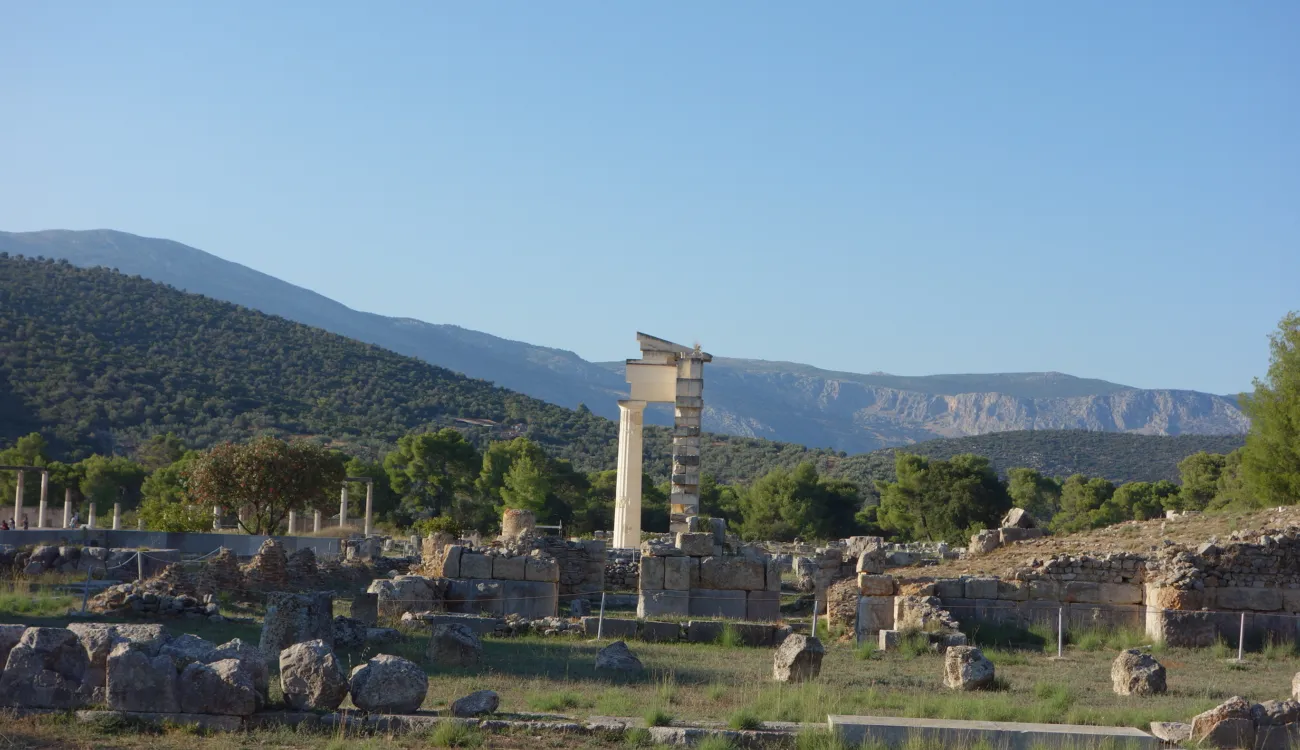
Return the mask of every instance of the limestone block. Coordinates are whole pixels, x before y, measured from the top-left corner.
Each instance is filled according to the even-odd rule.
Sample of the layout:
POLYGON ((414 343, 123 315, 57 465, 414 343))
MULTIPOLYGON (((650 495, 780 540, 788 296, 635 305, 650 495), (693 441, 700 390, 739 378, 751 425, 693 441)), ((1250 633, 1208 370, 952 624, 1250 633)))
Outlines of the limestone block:
POLYGON ((293 644, 321 638, 327 645, 333 645, 333 601, 331 592, 320 592, 304 595, 280 592, 268 593, 268 604, 264 617, 259 646, 268 662, 273 660, 277 662, 281 651, 293 644))
POLYGON ((465 612, 472 613, 486 613, 498 616, 504 616, 505 612, 502 599, 504 585, 512 582, 477 579, 471 579, 467 581, 469 585, 469 606, 465 612))
POLYGON ((878 631, 893 629, 894 625, 894 604, 892 596, 862 596, 858 603, 855 629, 857 641, 862 642, 871 637, 878 631))
POLYGON ((560 565, 556 559, 548 557, 528 556, 525 560, 525 579, 529 581, 546 582, 560 582, 560 565))
POLYGON ((350 676, 350 692, 353 704, 360 709, 371 713, 392 714, 412 713, 420 708, 427 694, 428 679, 423 669, 411 661, 393 655, 381 654, 354 668, 350 676))
POLYGON ((654 590, 647 590, 643 589, 638 598, 637 617, 646 618, 662 616, 686 616, 690 614, 690 592, 684 591, 654 590))
POLYGON ((481 553, 463 552, 460 558, 460 578, 473 579, 492 579, 492 559, 481 553))
POLYGON ((464 548, 459 545, 447 545, 445 548, 442 571, 442 577, 449 578, 461 578, 460 561, 464 548))
POLYGON ((602 625, 599 617, 592 616, 582 618, 581 622, 584 635, 594 638, 600 633, 602 637, 607 638, 622 639, 635 637, 638 629, 638 621, 634 619, 616 618, 605 617, 602 625))
POLYGON ((995 669, 993 663, 986 658, 978 648, 967 646, 954 646, 946 649, 944 668, 944 682, 947 687, 958 690, 978 690, 992 687, 995 679, 995 669))
POLYGON ((1042 537, 1045 533, 1042 529, 1034 528, 1025 529, 1019 528, 1003 528, 998 530, 1000 544, 1005 545, 1013 543, 1042 537))
POLYGON ((1063 600, 1070 603, 1098 603, 1100 599, 1100 584, 1083 581, 1070 581, 1065 584, 1064 596, 1063 600))
POLYGON ((1025 582, 999 580, 997 584, 997 599, 1004 601, 1027 601, 1029 597, 1029 587, 1025 582))
POLYGON ((106 692, 108 706, 114 710, 176 712, 180 711, 176 665, 170 657, 159 655, 151 656, 143 649, 129 642, 119 642, 106 658, 106 692))
POLYGON ((1293 613, 1300 612, 1300 589, 1283 589, 1281 592, 1283 600, 1283 610, 1293 613))
POLYGON ((663 577, 663 589, 668 590, 688 591, 691 587, 691 580, 692 564, 698 570, 698 560, 691 557, 678 557, 676 558, 660 558, 664 570, 663 577))
POLYGON ((769 622, 778 620, 781 616, 780 609, 780 592, 766 591, 749 591, 747 595, 747 602, 745 619, 757 622, 769 622))
POLYGON ((774 657, 774 679, 779 682, 802 682, 814 679, 819 675, 825 650, 820 641, 814 637, 791 633, 779 646, 774 657))
POLYGON ((1058 602, 1063 601, 1063 593, 1061 585, 1055 581, 1041 580, 1034 580, 1029 582, 1029 596, 1031 600, 1058 602))
POLYGON ((508 580, 517 581, 526 579, 526 569, 525 558, 520 556, 508 557, 499 556, 490 558, 492 566, 492 575, 487 577, 499 580, 508 580))
POLYGON ((1015 602, 996 599, 980 599, 976 601, 975 619, 987 622, 1007 622, 1014 619, 1017 606, 1015 602))
POLYGON ((766 590, 765 566, 763 562, 737 558, 710 556, 702 559, 700 565, 700 588, 718 590, 766 590))
POLYGON ((981 530, 971 537, 968 547, 968 554, 973 556, 987 554, 998 548, 1000 544, 1000 536, 997 530, 981 530))
POLYGON ((433 625, 430 631, 430 637, 426 650, 425 657, 428 662, 441 668, 454 667, 474 667, 480 664, 484 655, 482 643, 476 632, 466 625, 459 623, 433 625))
POLYGON ((332 649, 322 641, 315 640, 293 645, 282 651, 279 657, 280 680, 285 701, 292 709, 302 711, 336 709, 348 693, 348 683, 336 656, 332 649))
POLYGON ((887 651, 896 650, 901 643, 902 635, 902 631, 898 630, 881 629, 878 634, 878 648, 882 651, 887 651))
POLYGON ((1189 589, 1178 589, 1170 587, 1151 585, 1146 585, 1145 590, 1145 602, 1148 607, 1184 611, 1197 610, 1207 606, 1207 598, 1204 591, 1189 589))
POLYGON ((639 577, 639 589, 656 591, 664 589, 665 577, 665 572, 664 558, 655 556, 643 555, 640 560, 639 577))
POLYGON ((965 598, 965 585, 963 579, 942 579, 935 582, 936 590, 935 595, 946 601, 950 599, 958 599, 965 598))
POLYGON ((773 559, 768 562, 766 568, 766 590, 773 592, 780 592, 781 586, 782 565, 777 560, 773 559))
POLYGON ((895 581, 893 577, 888 575, 873 575, 865 573, 859 573, 857 579, 857 584, 861 594, 868 597, 881 596, 893 596, 895 592, 895 581))
POLYGON ((711 555, 713 550, 713 538, 711 533, 684 533, 677 533, 675 546, 688 556, 703 557, 711 555))
POLYGON ((1283 598, 1280 589, 1268 588, 1220 587, 1216 595, 1216 606, 1222 609, 1264 611, 1274 611, 1282 609, 1283 598))
POLYGON ((193 662, 186 666, 177 680, 180 708, 184 713, 247 716, 256 711, 258 700, 257 692, 250 674, 241 668, 239 659, 226 659, 207 664, 193 662))
POLYGON ((1141 585, 1132 584, 1101 583, 1099 587, 1098 602, 1105 604, 1130 605, 1142 603, 1143 589, 1141 585))
MULTIPOLYGON (((972 599, 958 598, 942 600, 942 607, 959 620, 972 618, 976 616, 976 600, 972 599)), ((901 610, 901 601, 896 606, 896 612, 901 610)))
POLYGON ((689 592, 689 615, 695 617, 721 617, 742 620, 747 617, 747 592, 743 590, 698 589, 689 592))
POLYGON ((703 620, 690 620, 685 627, 686 640, 691 643, 712 643, 718 640, 725 624, 719 621, 703 620))
POLYGON ((375 626, 378 622, 378 595, 374 593, 363 592, 354 595, 351 604, 351 617, 369 626, 375 626))
POLYGON ((675 622, 651 621, 647 620, 640 623, 637 632, 637 637, 641 640, 649 642, 675 642, 681 639, 681 625, 675 622))
POLYGON ((996 599, 998 596, 998 579, 989 577, 967 578, 964 584, 965 598, 970 599, 996 599))
POLYGON ((555 583, 542 581, 503 581, 501 588, 501 615, 515 614, 532 619, 557 616, 558 612, 558 588, 555 583))
POLYGON ((1146 614, 1146 633, 1155 642, 1183 648, 1203 648, 1211 646, 1215 643, 1217 632, 1210 614, 1199 612, 1181 612, 1159 609, 1147 609, 1146 614))

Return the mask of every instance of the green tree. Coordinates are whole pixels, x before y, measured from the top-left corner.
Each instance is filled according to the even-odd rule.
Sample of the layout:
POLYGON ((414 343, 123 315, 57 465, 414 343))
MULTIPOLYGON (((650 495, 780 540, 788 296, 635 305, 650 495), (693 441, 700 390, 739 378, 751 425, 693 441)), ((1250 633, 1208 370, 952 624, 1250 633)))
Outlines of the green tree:
MULTIPOLYGON (((373 484, 372 511, 374 518, 394 521, 393 515, 398 506, 398 500, 390 485, 390 478, 381 461, 369 461, 356 457, 349 457, 344 468, 348 477, 369 477, 373 484)), ((363 504, 367 486, 361 482, 353 482, 348 484, 352 507, 356 507, 356 499, 360 498, 363 504)), ((364 506, 360 507, 364 513, 364 506)))
POLYGON ((1147 520, 1161 516, 1166 508, 1171 508, 1179 504, 1179 487, 1170 481, 1162 480, 1154 483, 1146 482, 1132 482, 1123 484, 1095 510, 1089 512, 1089 523, 1093 529, 1130 520, 1147 520))
POLYGON ((346 475, 342 457, 314 443, 303 441, 290 443, 268 436, 244 444, 224 443, 194 458, 183 474, 186 490, 192 498, 209 509, 215 507, 243 511, 243 519, 238 523, 246 532, 257 535, 273 533, 279 529, 291 511, 303 511, 320 503, 328 488, 338 488, 346 475))
POLYGON ((78 463, 78 469, 81 475, 80 491, 87 501, 94 504, 101 517, 110 510, 116 502, 121 502, 124 510, 134 508, 139 502, 141 486, 147 476, 144 468, 134 461, 124 457, 107 457, 96 454, 78 463))
POLYGON ((880 482, 881 501, 877 513, 877 522, 881 528, 905 539, 944 541, 954 544, 963 544, 974 531, 994 525, 1011 506, 1011 499, 1004 484, 1000 481, 985 458, 968 454, 958 455, 949 460, 931 460, 911 454, 898 453, 895 464, 897 482, 880 482))
POLYGON ((177 436, 169 432, 165 434, 156 434, 136 449, 135 454, 137 460, 148 472, 173 465, 185 455, 186 451, 184 444, 177 436))
POLYGON ((470 494, 475 474, 479 470, 481 461, 477 451, 457 430, 445 428, 436 432, 406 435, 399 439, 396 449, 385 456, 384 466, 392 488, 401 498, 398 513, 406 521, 441 515, 470 494))
POLYGON ((1215 496, 1207 508, 1211 510, 1234 509, 1245 510, 1266 507, 1248 488, 1242 469, 1244 449, 1238 449, 1227 454, 1224 458, 1223 470, 1218 479, 1215 496))
POLYGON ((1039 522, 1044 525, 1048 524, 1060 509, 1061 482, 1053 477, 1044 476, 1037 470, 1029 468, 1013 468, 1008 473, 1008 493, 1014 505, 1027 511, 1039 522))
MULTIPOLYGON (((0 452, 0 465, 16 465, 46 467, 50 462, 47 454, 48 443, 40 433, 31 433, 17 439, 14 445, 0 452)), ((39 475, 27 471, 24 477, 24 506, 33 507, 39 502, 40 488, 39 475)), ((8 471, 0 471, 0 502, 12 503, 16 495, 16 472, 8 471)))
POLYGON ((171 464, 153 471, 145 480, 141 489, 142 498, 139 508, 139 517, 144 523, 146 529, 171 532, 202 532, 212 529, 213 519, 211 508, 200 504, 190 497, 186 488, 185 476, 189 465, 201 454, 191 450, 171 464))
POLYGON ((1291 312, 1282 319, 1277 330, 1270 338, 1270 365, 1266 378, 1254 380, 1254 393, 1244 396, 1244 410, 1251 419, 1251 426, 1241 457, 1241 471, 1247 489, 1262 506, 1290 505, 1300 501, 1300 313, 1291 312))
POLYGON ((1114 495, 1116 489, 1113 483, 1103 478, 1088 478, 1078 473, 1066 479, 1062 486, 1061 503, 1061 510, 1053 520, 1051 526, 1053 531, 1059 533, 1071 533, 1092 528, 1093 512, 1101 509, 1102 505, 1114 495))
POLYGON ((504 479, 504 486, 500 491, 500 495, 506 508, 532 511, 540 517, 545 514, 547 497, 550 488, 549 479, 544 471, 532 459, 529 455, 524 454, 514 461, 504 479))
POLYGON ((758 480, 738 497, 741 520, 737 527, 744 538, 789 541, 796 538, 825 539, 852 533, 856 525, 854 517, 862 504, 856 485, 840 480, 822 479, 812 464, 805 461, 792 470, 776 469, 758 480))
POLYGON ((1200 451, 1185 458, 1178 465, 1181 484, 1176 510, 1202 510, 1208 507, 1219 492, 1219 481, 1223 473, 1226 459, 1224 455, 1200 451))

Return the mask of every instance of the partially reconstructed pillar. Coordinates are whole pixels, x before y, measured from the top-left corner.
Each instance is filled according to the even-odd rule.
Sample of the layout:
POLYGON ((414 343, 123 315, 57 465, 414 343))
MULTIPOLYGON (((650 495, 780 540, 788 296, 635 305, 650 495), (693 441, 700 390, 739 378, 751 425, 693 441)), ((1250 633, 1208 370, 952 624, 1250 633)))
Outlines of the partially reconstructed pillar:
POLYGON ((668 403, 674 406, 673 443, 670 508, 670 531, 687 531, 687 517, 699 514, 700 436, 703 407, 703 365, 713 358, 698 347, 690 348, 638 332, 637 336, 642 358, 627 361, 627 379, 631 398, 619 402, 620 422, 615 514, 614 543, 615 548, 637 547, 640 542, 641 487, 643 444, 643 412, 647 403, 668 403))

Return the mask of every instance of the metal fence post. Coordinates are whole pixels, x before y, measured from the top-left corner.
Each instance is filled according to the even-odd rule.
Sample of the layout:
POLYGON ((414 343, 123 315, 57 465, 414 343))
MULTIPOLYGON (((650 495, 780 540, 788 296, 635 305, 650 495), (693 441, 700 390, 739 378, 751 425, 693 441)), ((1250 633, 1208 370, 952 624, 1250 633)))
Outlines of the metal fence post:
POLYGON ((1237 661, 1242 663, 1244 655, 1244 635, 1246 614, 1243 610, 1240 617, 1239 636, 1238 652, 1237 661))
POLYGON ((1063 657, 1063 607, 1058 608, 1058 658, 1063 657))
POLYGON ((606 603, 606 592, 602 591, 600 609, 598 623, 597 639, 600 640, 603 638, 603 621, 606 603))

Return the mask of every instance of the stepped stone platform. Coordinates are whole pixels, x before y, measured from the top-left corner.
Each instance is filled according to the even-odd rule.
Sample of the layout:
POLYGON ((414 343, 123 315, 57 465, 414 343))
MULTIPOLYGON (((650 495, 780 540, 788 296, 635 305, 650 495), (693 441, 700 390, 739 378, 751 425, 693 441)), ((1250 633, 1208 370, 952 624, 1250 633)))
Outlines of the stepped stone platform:
POLYGON ((903 748, 910 738, 921 737, 948 746, 969 745, 980 743, 1006 750, 1037 750, 1041 748, 1068 748, 1072 750, 1107 747, 1122 748, 1159 748, 1163 746, 1160 740, 1136 728, 1024 723, 830 715, 828 721, 831 729, 847 746, 856 747, 869 740, 903 748))

